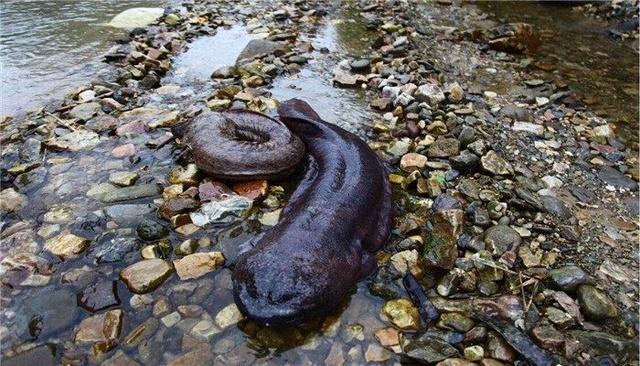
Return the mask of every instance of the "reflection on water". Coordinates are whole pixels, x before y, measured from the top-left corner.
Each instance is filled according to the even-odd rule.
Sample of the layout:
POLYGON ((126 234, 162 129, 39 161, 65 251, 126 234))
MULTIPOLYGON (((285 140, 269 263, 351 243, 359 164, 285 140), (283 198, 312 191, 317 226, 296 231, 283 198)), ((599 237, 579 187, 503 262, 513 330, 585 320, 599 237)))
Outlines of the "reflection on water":
POLYGON ((541 34, 542 44, 535 56, 534 64, 541 75, 547 79, 553 79, 569 85, 576 93, 578 97, 598 113, 619 126, 622 138, 637 142, 638 118, 638 79, 639 75, 638 55, 630 41, 623 42, 612 38, 609 34, 610 25, 600 20, 586 16, 568 6, 547 5, 531 2, 478 2, 477 6, 502 21, 511 22, 521 21, 533 24, 541 34))
POLYGON ((60 98, 91 78, 103 66, 98 63, 97 57, 105 52, 112 40, 127 34, 124 30, 104 26, 113 16, 128 8, 150 6, 162 6, 166 1, 142 0, 101 0, 67 1, 27 0, 3 0, 0 4, 1 23, 0 30, 0 49, 1 59, 0 77, 2 84, 0 108, 0 114, 11 114, 37 107, 54 98, 60 98))
MULTIPOLYGON (((371 125, 367 104, 364 98, 363 92, 355 92, 333 87, 330 73, 338 64, 342 60, 325 57, 316 57, 299 73, 286 77, 275 79, 271 91, 274 97, 282 101, 293 98, 298 98, 308 101, 312 108, 317 111, 322 118, 353 132, 361 131, 363 127, 371 125)), ((343 54, 361 55, 370 44, 364 23, 361 18, 352 13, 342 14, 343 18, 332 20, 327 20, 327 24, 319 31, 317 37, 310 40, 316 50, 327 49, 333 54, 345 55, 343 54)), ((315 56, 320 55, 316 51, 315 56)))

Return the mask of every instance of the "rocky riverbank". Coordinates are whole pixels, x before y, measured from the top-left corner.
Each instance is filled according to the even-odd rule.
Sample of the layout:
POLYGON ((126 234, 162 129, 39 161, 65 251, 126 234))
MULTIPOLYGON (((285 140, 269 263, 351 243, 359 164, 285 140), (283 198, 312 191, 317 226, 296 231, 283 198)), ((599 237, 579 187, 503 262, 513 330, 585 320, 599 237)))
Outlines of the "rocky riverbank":
MULTIPOLYGON (((326 2, 198 2, 167 10, 157 25, 135 29, 104 56, 113 71, 109 77, 84 86, 61 102, 30 114, 2 120, 2 231, 1 256, 3 362, 9 365, 37 364, 170 365, 277 363, 328 365, 415 362, 445 365, 553 364, 637 364, 638 304, 638 156, 616 138, 615 127, 580 104, 567 86, 539 77, 522 62, 521 52, 535 52, 535 30, 523 23, 480 27, 485 15, 472 5, 453 5, 446 1, 421 4, 399 2, 355 4, 347 9, 326 2), (241 245, 275 223, 295 181, 230 183, 211 180, 198 170, 172 131, 206 109, 248 108, 272 114, 281 95, 307 98, 323 117, 360 135, 380 156, 391 170, 397 217, 391 239, 378 256, 378 268, 336 314, 302 328, 279 330, 259 327, 241 316, 231 297, 230 269, 241 245), (183 82, 177 69, 181 56, 198 47, 195 40, 220 36, 232 25, 246 30, 245 47, 234 64, 210 68, 211 79, 183 82)), ((212 59, 226 49, 211 49, 212 59)))

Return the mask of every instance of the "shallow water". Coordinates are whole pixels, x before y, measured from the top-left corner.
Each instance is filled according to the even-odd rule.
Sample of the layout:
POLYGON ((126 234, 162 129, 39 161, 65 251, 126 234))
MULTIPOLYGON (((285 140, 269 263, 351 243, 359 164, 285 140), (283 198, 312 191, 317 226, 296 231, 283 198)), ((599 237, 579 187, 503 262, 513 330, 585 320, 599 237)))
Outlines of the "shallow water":
POLYGON ((100 63, 99 56, 103 54, 114 39, 127 34, 125 30, 113 28, 105 25, 115 15, 124 10, 135 7, 162 7, 167 1, 139 0, 99 0, 77 1, 27 0, 5 0, 0 3, 0 62, 0 78, 2 85, 0 93, 0 115, 13 114, 41 106, 51 99, 59 99, 85 82, 90 81, 104 65, 100 63))
POLYGON ((537 52, 532 55, 535 74, 547 79, 568 84, 582 102, 619 127, 619 136, 624 140, 637 142, 639 103, 638 96, 638 81, 639 73, 637 41, 623 41, 614 38, 609 31, 617 25, 590 17, 566 5, 555 5, 530 2, 498 1, 494 2, 479 2, 475 4, 494 19, 507 22, 526 22, 534 25, 541 35, 542 44, 537 52))

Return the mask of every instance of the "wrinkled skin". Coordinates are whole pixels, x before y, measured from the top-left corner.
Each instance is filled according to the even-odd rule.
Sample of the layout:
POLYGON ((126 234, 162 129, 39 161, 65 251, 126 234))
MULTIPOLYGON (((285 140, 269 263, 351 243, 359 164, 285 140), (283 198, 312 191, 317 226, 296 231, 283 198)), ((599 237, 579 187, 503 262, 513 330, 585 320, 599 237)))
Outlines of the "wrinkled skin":
POLYGON ((303 143, 299 138, 291 133, 281 122, 258 113, 246 110, 234 110, 222 113, 205 113, 195 118, 186 128, 184 135, 186 145, 190 148, 194 161, 198 167, 209 175, 223 180, 280 179, 290 175, 303 158, 305 150, 303 143))
POLYGON ((372 150, 356 136, 334 125, 325 122, 303 101, 293 99, 282 104, 278 111, 280 118, 305 144, 308 152, 305 175, 282 211, 280 222, 255 240, 253 248, 239 256, 232 274, 235 301, 243 313, 253 320, 266 325, 279 327, 297 325, 309 319, 324 315, 333 310, 353 291, 357 282, 376 268, 375 253, 387 240, 392 223, 392 206, 391 193, 386 171, 372 150))

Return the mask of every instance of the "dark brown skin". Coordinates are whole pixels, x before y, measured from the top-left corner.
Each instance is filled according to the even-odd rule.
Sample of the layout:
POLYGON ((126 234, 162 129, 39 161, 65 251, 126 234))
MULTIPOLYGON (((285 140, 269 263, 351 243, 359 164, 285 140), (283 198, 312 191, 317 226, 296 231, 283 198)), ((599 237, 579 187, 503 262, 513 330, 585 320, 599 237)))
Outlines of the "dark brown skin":
POLYGON ((191 150, 194 161, 199 168, 211 176, 225 180, 276 179, 283 178, 291 174, 304 157, 305 148, 301 140, 285 127, 281 122, 258 113, 245 110, 239 110, 222 113, 205 113, 195 118, 186 129, 184 140, 186 144, 191 150))
POLYGON ((336 126, 321 120, 308 104, 300 100, 293 99, 282 104, 278 110, 280 118, 305 144, 308 152, 308 161, 305 175, 283 210, 279 223, 256 239, 253 248, 239 256, 232 275, 235 300, 241 311, 250 318, 262 324, 279 327, 296 325, 334 310, 355 289, 356 283, 376 267, 375 254, 388 238, 392 223, 392 205, 391 192, 386 171, 372 150, 358 137, 336 126))

